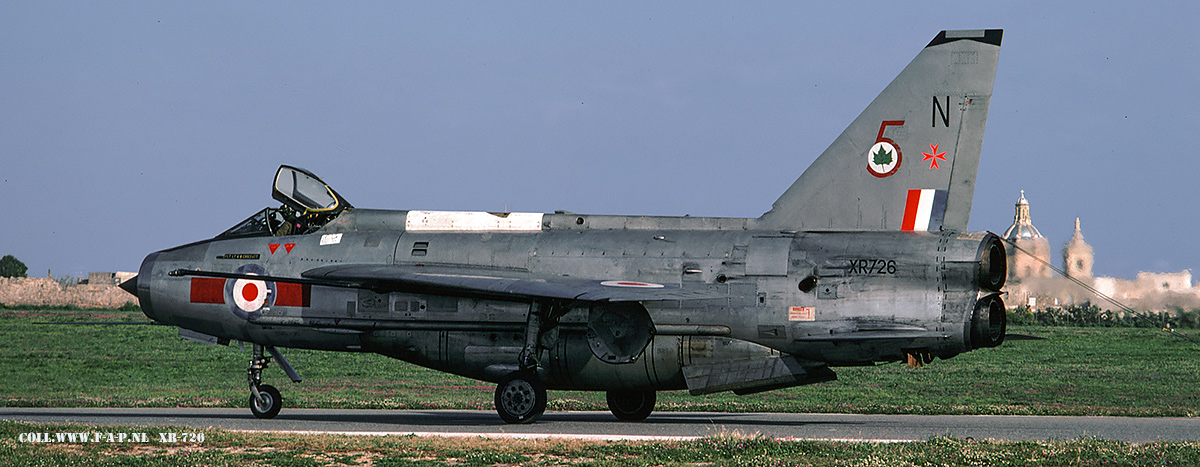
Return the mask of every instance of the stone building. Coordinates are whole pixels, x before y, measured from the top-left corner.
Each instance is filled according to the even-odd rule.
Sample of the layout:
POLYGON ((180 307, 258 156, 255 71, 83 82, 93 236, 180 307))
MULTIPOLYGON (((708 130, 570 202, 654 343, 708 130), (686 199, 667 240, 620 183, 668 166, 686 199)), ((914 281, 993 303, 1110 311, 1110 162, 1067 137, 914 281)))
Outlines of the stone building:
POLYGON ((1015 206, 1016 211, 1013 223, 1004 234, 1007 249, 1009 267, 1006 303, 1011 307, 1024 305, 1034 309, 1091 302, 1103 308, 1119 309, 1106 299, 1091 292, 1088 287, 1139 311, 1155 311, 1200 308, 1200 289, 1193 284, 1191 272, 1187 270, 1177 273, 1161 273, 1139 272, 1134 280, 1093 276, 1094 250, 1084 239, 1078 217, 1073 235, 1062 247, 1062 275, 1057 274, 1051 266, 1049 242, 1032 224, 1029 212, 1029 203, 1022 192, 1015 206))
POLYGON ((1008 248, 1008 283, 1017 282, 1027 278, 1048 278, 1053 277, 1053 272, 1050 267, 1050 247, 1048 241, 1031 222, 1030 207, 1022 189, 1021 195, 1015 205, 1015 214, 1013 223, 1005 232, 1003 236, 1008 248))
POLYGON ((1080 227, 1080 220, 1076 217, 1075 224, 1075 229, 1072 237, 1062 248, 1063 267, 1062 268, 1066 275, 1070 277, 1083 280, 1092 278, 1092 267, 1094 263, 1094 255, 1092 247, 1085 242, 1080 227))

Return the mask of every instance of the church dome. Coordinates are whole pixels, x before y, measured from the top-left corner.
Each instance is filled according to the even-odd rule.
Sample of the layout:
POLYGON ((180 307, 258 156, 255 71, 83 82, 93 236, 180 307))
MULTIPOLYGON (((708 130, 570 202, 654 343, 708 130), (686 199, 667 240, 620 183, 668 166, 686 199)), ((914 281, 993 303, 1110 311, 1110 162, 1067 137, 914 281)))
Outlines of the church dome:
POLYGON ((1014 224, 1008 228, 1003 236, 1004 239, 1011 240, 1024 239, 1039 238, 1043 237, 1037 229, 1036 227, 1031 224, 1014 224))
POLYGON ((1015 205, 1016 211, 1013 223, 1004 233, 1003 238, 1007 240, 1032 239, 1043 238, 1037 228, 1032 225, 1029 212, 1029 204, 1024 195, 1023 189, 1021 195, 1015 205))

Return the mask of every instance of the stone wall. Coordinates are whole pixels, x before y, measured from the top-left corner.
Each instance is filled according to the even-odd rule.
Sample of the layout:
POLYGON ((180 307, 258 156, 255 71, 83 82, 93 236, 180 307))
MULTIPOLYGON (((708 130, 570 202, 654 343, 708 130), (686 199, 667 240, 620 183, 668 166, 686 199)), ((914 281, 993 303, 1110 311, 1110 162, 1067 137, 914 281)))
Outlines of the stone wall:
POLYGON ((85 309, 96 308, 110 309, 119 307, 129 302, 138 303, 137 298, 114 285, 104 284, 71 285, 65 287, 54 279, 46 278, 0 278, 0 305, 15 306, 23 305, 44 306, 65 306, 70 305, 85 309))

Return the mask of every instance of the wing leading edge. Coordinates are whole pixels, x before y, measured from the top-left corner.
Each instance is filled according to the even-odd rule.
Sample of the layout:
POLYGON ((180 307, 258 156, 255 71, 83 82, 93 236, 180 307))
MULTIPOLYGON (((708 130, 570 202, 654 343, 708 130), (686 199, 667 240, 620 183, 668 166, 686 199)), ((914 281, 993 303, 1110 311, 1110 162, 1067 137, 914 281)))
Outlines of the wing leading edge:
POLYGON ((728 298, 727 294, 716 289, 687 290, 674 286, 636 281, 582 279, 562 276, 543 277, 515 271, 477 270, 466 271, 461 268, 410 266, 371 264, 347 264, 320 267, 303 272, 299 278, 267 275, 244 274, 181 269, 170 272, 170 276, 189 276, 259 280, 335 287, 380 290, 392 290, 460 296, 501 298, 521 300, 544 299, 603 302, 666 301, 728 298))
POLYGON ((512 271, 479 270, 467 272, 460 268, 448 268, 369 264, 351 264, 320 267, 302 273, 303 278, 327 283, 343 283, 365 288, 391 288, 466 296, 498 296, 522 299, 538 298, 602 302, 686 300, 725 298, 727 294, 712 290, 687 290, 673 286, 635 281, 607 281, 559 276, 546 277, 512 271))

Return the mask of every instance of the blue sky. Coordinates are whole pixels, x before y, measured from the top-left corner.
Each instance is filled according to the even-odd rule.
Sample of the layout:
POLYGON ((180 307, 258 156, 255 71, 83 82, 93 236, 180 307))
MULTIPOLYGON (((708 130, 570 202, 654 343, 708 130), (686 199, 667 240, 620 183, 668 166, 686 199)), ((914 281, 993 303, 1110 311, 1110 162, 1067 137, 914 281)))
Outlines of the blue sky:
POLYGON ((85 275, 90 271, 134 270, 148 252, 211 237, 269 204, 273 170, 283 162, 317 172, 357 206, 377 208, 757 217, 766 209, 940 29, 1004 28, 1004 35, 970 228, 1004 232, 1020 190, 1026 190, 1034 222, 1056 250, 1069 239, 1077 215, 1096 254, 1095 274, 1130 278, 1138 271, 1199 271, 1197 196, 1200 59, 1200 4, 1193 2, 1092 2, 1081 6, 991 2, 659 3, 367 2, 6 2, 0 5, 0 210, 0 254, 13 254, 30 266, 30 275, 85 275))

